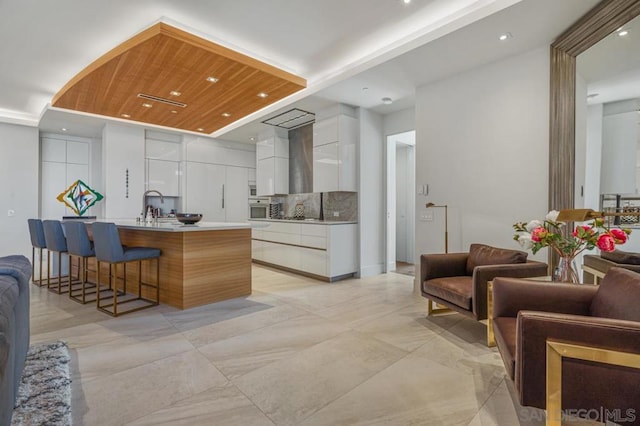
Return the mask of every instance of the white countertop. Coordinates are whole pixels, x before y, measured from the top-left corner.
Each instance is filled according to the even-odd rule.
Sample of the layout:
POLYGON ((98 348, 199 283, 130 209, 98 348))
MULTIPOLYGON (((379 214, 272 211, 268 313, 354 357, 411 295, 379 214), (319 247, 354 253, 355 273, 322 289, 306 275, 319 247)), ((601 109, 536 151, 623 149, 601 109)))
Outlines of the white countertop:
POLYGON ((186 232, 203 231, 220 230, 235 229, 250 228, 251 224, 247 222, 201 222, 191 225, 186 225, 176 221, 162 221, 150 223, 140 223, 135 220, 127 220, 117 219, 115 220, 97 220, 101 222, 113 222, 120 228, 140 230, 174 232, 186 232))
POLYGON ((303 224, 326 225, 336 225, 353 224, 357 224, 357 221, 332 221, 312 219, 298 220, 273 219, 272 219, 250 219, 249 222, 257 222, 280 223, 294 223, 303 224))

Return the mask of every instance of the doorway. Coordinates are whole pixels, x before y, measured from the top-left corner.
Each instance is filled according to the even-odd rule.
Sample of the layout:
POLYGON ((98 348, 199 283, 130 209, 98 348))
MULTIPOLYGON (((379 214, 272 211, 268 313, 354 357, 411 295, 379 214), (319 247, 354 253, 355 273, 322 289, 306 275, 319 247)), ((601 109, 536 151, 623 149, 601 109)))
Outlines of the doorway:
POLYGON ((387 174, 386 185, 387 203, 385 272, 395 272, 413 276, 415 272, 414 262, 415 254, 415 131, 401 133, 387 136, 387 162, 386 166, 387 174))

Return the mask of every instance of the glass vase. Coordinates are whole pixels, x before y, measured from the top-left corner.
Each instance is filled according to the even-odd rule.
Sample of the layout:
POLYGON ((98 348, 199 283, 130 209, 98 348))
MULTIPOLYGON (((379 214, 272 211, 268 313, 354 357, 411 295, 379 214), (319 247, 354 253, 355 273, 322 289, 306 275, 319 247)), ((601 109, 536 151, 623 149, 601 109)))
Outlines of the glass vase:
POLYGON ((575 259, 574 257, 566 256, 560 256, 558 265, 554 271, 553 280, 555 282, 572 283, 576 284, 579 283, 579 276, 577 270, 575 259))

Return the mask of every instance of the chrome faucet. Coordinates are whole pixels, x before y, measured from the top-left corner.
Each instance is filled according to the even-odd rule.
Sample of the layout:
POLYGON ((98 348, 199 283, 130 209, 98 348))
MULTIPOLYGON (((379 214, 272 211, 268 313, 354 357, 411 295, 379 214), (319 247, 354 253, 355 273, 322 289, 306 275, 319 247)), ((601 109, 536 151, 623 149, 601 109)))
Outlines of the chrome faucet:
POLYGON ((148 190, 144 192, 142 202, 143 203, 142 208, 142 217, 146 219, 146 196, 150 193, 157 193, 160 197, 162 205, 164 202, 164 198, 162 194, 159 191, 155 190, 148 190))

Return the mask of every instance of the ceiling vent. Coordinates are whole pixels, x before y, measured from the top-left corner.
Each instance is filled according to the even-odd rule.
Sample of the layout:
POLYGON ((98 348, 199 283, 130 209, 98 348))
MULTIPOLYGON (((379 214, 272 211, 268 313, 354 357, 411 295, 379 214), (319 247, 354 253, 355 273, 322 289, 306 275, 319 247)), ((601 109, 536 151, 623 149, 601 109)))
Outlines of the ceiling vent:
POLYGON ((188 105, 187 104, 180 102, 155 96, 142 93, 139 93, 137 96, 140 98, 153 101, 164 103, 173 106, 184 108, 188 105))
POLYGON ((292 109, 265 120, 262 123, 279 127, 289 130, 297 128, 315 121, 315 114, 313 113, 296 108, 292 109))

